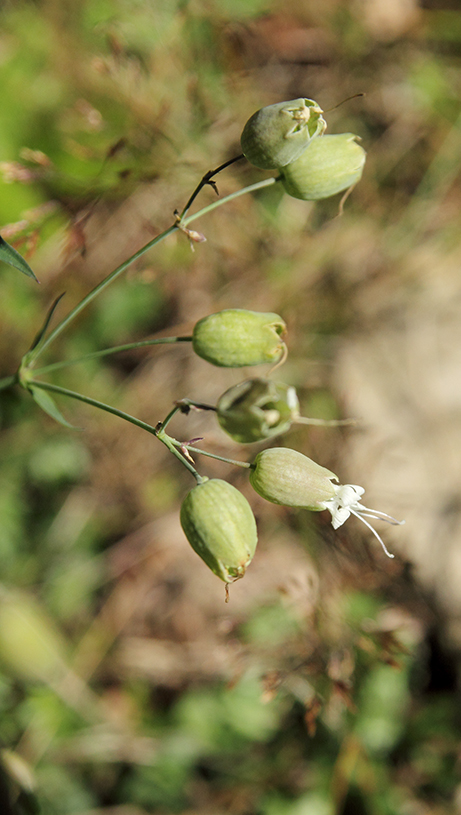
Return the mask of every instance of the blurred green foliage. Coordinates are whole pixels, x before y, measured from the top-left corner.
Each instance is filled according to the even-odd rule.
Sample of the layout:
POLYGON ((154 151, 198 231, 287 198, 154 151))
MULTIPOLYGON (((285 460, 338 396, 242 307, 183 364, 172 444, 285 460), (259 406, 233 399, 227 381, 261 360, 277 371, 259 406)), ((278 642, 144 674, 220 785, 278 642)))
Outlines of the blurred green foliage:
MULTIPOLYGON (((347 553, 347 537, 331 538, 319 519, 260 512, 261 539, 268 566, 235 588, 228 611, 189 552, 175 525, 176 506, 189 482, 151 441, 86 407, 61 400, 58 407, 79 432, 60 428, 21 392, 0 391, 0 693, 3 796, 0 806, 5 815, 141 815, 148 813, 264 815, 452 815, 460 809, 458 780, 460 708, 448 662, 434 681, 427 633, 435 617, 402 568, 388 574, 347 553), (319 585, 298 597, 282 585, 305 568, 310 563, 319 585), (285 572, 274 551, 282 551, 289 566, 285 572)), ((299 388, 304 414, 335 418, 339 409, 326 374, 340 336, 354 320, 347 289, 359 284, 357 246, 376 242, 381 273, 394 285, 402 253, 416 248, 437 214, 441 247, 457 240, 460 222, 449 195, 460 168, 461 11, 447 3, 397 4, 386 29, 373 20, 374 3, 241 0, 74 0, 17 1, 0 7, 0 193, 1 234, 25 256, 41 281, 40 288, 2 263, 0 270, 0 376, 13 375, 55 298, 65 290, 58 320, 108 272, 172 222, 174 207, 181 207, 203 173, 239 152, 239 133, 248 116, 263 104, 307 94, 329 108, 356 92, 368 94, 331 112, 331 132, 357 131, 370 155, 365 176, 325 241, 321 232, 337 213, 337 199, 312 206, 269 190, 212 215, 202 224, 209 242, 191 254, 186 239, 168 242, 141 260, 58 340, 46 363, 162 332, 187 334, 196 318, 224 306, 281 311, 293 330, 286 376, 299 388), (306 385, 305 357, 314 365, 306 385)), ((176 399, 188 395, 210 401, 235 381, 216 379, 184 349, 131 354, 57 371, 54 381, 157 422, 176 399)), ((260 178, 254 169, 238 164, 217 180, 222 193, 260 178)), ((322 463, 333 466, 342 437, 310 436, 311 453, 324 451, 322 463)), ((221 450, 226 442, 199 426, 221 450)), ((195 431, 185 423, 177 433, 188 439, 195 431)), ((209 188, 202 193, 204 204, 215 199, 209 188)), ((299 430, 291 438, 306 446, 299 430)))

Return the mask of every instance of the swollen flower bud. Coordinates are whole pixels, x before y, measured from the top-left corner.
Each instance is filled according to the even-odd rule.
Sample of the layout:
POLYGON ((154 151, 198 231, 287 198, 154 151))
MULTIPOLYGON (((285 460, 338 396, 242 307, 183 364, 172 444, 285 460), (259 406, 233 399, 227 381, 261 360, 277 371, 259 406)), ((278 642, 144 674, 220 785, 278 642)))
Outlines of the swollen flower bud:
POLYGON ((365 150, 356 142, 358 137, 350 133, 330 135, 313 140, 299 158, 288 166, 283 168, 282 175, 282 183, 287 193, 293 197, 305 200, 319 200, 329 197, 347 189, 357 183, 361 177, 366 158, 365 150))
POLYGON ((200 357, 217 366, 226 367, 238 367, 277 362, 285 352, 285 344, 282 338, 286 328, 286 324, 279 315, 272 313, 263 313, 240 309, 228 309, 208 316, 198 321, 193 330, 193 349, 200 357))
POLYGON ((250 443, 267 439, 286 432, 290 427, 293 420, 299 416, 299 403, 294 387, 262 378, 253 378, 240 383, 227 390, 220 398, 217 404, 217 415, 220 426, 238 443, 250 443))
POLYGON ((264 107, 253 114, 246 124, 241 136, 241 143, 242 151, 248 160, 257 167, 264 169, 275 169, 286 166, 298 158, 313 138, 323 133, 326 127, 326 123, 322 116, 323 111, 314 100, 300 98, 292 101, 278 103, 264 107))
POLYGON ((272 448, 264 450, 257 455, 250 472, 250 482, 255 490, 264 498, 272 503, 308 509, 312 511, 319 511, 325 508, 325 502, 332 500, 335 496, 335 487, 332 483, 332 479, 337 479, 336 475, 299 452, 288 448, 272 448))
POLYGON ((233 582, 243 576, 254 555, 257 543, 257 532, 255 519, 249 503, 239 491, 227 482, 219 479, 212 479, 203 482, 192 489, 182 503, 180 514, 181 525, 188 540, 194 550, 220 579, 227 583, 233 582))

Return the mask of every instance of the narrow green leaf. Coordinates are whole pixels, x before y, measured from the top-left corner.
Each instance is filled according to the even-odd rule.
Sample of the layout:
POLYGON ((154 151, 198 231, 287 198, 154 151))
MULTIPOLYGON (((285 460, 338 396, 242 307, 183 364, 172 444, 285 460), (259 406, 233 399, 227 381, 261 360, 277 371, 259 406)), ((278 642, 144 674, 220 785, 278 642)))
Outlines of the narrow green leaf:
POLYGON ((41 347, 45 340, 45 335, 54 313, 58 304, 64 295, 64 292, 55 299, 48 311, 44 321, 33 341, 29 349, 23 357, 21 363, 21 369, 27 369, 32 366, 34 360, 41 347))
POLYGON ((27 276, 32 277, 37 283, 38 281, 34 273, 30 267, 21 255, 0 236, 0 260, 17 269, 27 276))
POLYGON ((42 410, 63 426, 70 429, 77 430, 79 429, 67 422, 58 409, 52 397, 47 392, 40 388, 35 387, 29 384, 28 389, 36 403, 37 403, 42 410))
POLYGON ((30 350, 36 349, 40 345, 44 338, 48 327, 50 323, 54 313, 60 301, 64 297, 65 291, 55 299, 48 312, 45 319, 43 324, 36 336, 31 346, 30 350))

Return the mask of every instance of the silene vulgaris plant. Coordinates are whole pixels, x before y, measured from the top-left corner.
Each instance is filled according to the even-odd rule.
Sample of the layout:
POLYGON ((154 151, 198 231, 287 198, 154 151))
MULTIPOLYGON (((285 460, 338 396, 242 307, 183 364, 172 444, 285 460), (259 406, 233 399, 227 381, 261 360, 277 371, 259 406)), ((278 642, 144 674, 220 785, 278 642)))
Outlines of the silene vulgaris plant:
MULTIPOLYGON (((189 228, 192 222, 239 196, 278 183, 282 185, 287 194, 303 200, 318 200, 343 192, 346 196, 361 177, 367 155, 352 133, 324 135, 326 124, 322 110, 314 100, 301 98, 264 107, 252 116, 243 129, 241 144, 243 154, 205 174, 181 213, 175 213, 174 223, 119 266, 86 295, 57 326, 50 328, 58 300, 54 303, 30 350, 24 355, 17 373, 0 381, 0 390, 15 386, 24 388, 43 410, 63 425, 70 427, 55 404, 54 395, 67 396, 113 414, 151 434, 171 452, 191 474, 197 483, 185 497, 180 512, 181 525, 191 546, 214 573, 227 585, 243 577, 255 553, 257 542, 256 522, 250 504, 240 491, 226 481, 201 475, 197 470, 192 454, 220 457, 176 439, 166 431, 176 412, 188 413, 192 409, 214 411, 222 429, 238 444, 267 442, 287 431, 293 423, 336 424, 301 417, 296 391, 293 386, 267 378, 250 378, 228 389, 213 406, 183 398, 177 401, 167 416, 154 427, 109 405, 44 380, 43 376, 67 365, 144 346, 166 343, 189 342, 195 353, 212 365, 233 368, 267 364, 277 367, 286 357, 286 324, 279 314, 257 312, 244 309, 229 309, 205 316, 196 323, 191 336, 161 338, 103 349, 80 359, 57 362, 41 367, 37 365, 41 356, 81 311, 143 254, 180 229, 193 243, 204 240, 203 234, 189 228), (191 215, 189 211, 201 189, 218 173, 234 162, 245 157, 257 168, 279 171, 277 176, 264 179, 227 196, 191 215)), ((271 503, 314 511, 329 511, 334 529, 338 528, 352 515, 360 518, 378 540, 387 556, 393 557, 369 520, 383 520, 393 524, 403 523, 382 512, 369 509, 360 502, 365 489, 354 485, 342 485, 336 475, 296 450, 283 447, 271 447, 261 450, 251 462, 220 459, 247 469, 251 485, 258 494, 271 503)), ((36 276, 21 256, 0 238, 0 259, 31 277, 36 276)))

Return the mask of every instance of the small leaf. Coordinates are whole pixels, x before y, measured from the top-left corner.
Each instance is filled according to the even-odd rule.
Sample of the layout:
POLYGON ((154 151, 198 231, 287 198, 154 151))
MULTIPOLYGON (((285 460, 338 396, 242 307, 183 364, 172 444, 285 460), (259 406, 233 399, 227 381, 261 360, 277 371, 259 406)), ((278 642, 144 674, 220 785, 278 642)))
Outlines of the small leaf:
POLYGON ((49 310, 47 314, 44 322, 38 333, 35 338, 29 350, 35 349, 41 344, 45 337, 46 332, 55 311, 60 301, 64 297, 65 291, 55 299, 49 310))
POLYGON ((52 397, 45 391, 30 384, 28 385, 28 389, 34 400, 42 410, 63 426, 70 429, 77 430, 79 429, 67 422, 58 409, 52 397))
POLYGON ((31 268, 20 254, 0 236, 0 260, 17 269, 27 276, 32 277, 37 282, 39 282, 31 268))
POLYGON ((34 339, 31 346, 22 359, 21 368, 23 370, 30 368, 45 339, 46 332, 50 323, 57 306, 65 293, 65 292, 58 296, 51 306, 42 325, 34 339))

